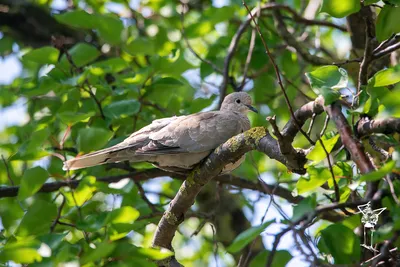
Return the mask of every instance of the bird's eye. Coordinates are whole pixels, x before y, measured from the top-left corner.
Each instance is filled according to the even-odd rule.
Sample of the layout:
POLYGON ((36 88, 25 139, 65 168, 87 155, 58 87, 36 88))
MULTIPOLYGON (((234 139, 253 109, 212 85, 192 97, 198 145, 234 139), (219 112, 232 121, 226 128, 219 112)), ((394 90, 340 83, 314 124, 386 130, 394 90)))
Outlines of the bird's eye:
POLYGON ((236 103, 240 104, 241 102, 241 100, 240 99, 236 99, 236 103))

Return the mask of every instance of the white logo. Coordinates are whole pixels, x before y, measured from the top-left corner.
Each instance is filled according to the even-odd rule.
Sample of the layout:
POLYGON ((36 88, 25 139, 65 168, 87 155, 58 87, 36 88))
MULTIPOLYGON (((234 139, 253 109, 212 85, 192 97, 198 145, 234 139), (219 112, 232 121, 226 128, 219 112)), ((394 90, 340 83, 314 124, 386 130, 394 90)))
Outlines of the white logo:
POLYGON ((364 242, 361 246, 369 250, 377 252, 378 251, 373 248, 373 234, 375 230, 375 227, 378 221, 379 217, 379 215, 387 208, 382 208, 374 210, 373 211, 370 205, 370 201, 366 204, 357 206, 358 210, 362 213, 361 223, 362 222, 364 226, 364 242), (370 245, 369 247, 366 243, 367 240, 366 235, 366 229, 370 229, 371 232, 370 245))

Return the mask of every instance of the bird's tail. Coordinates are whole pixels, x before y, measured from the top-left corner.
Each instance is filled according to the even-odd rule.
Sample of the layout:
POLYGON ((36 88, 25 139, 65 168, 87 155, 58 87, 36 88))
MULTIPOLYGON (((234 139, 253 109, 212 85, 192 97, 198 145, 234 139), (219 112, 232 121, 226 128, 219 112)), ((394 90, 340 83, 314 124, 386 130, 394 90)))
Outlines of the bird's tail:
POLYGON ((122 161, 124 160, 117 156, 117 152, 121 150, 115 147, 111 147, 109 148, 108 148, 77 157, 64 162, 63 170, 74 170, 83 168, 90 167, 107 163, 122 161))

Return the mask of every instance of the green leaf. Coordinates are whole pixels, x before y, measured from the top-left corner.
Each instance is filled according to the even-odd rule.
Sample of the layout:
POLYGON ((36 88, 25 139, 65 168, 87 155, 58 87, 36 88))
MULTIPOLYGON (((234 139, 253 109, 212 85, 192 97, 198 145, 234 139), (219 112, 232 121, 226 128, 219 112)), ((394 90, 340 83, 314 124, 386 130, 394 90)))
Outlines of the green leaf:
POLYGON ((79 151, 87 153, 88 152, 100 149, 104 147, 113 135, 113 133, 105 129, 101 128, 96 128, 92 127, 94 128, 87 128, 81 129, 78 133, 77 141, 78 149, 79 151))
POLYGON ((376 24, 376 35, 377 39, 381 42, 390 37, 394 34, 396 34, 400 32, 400 7, 396 7, 389 5, 385 5, 381 10, 378 16, 376 24))
POLYGON ((180 87, 184 84, 182 82, 174 78, 170 77, 167 77, 159 79, 152 84, 151 87, 152 88, 156 90, 160 90, 175 89, 180 87))
POLYGON ((85 29, 90 29, 94 28, 95 24, 95 17, 92 15, 82 10, 74 10, 76 11, 71 11, 63 13, 64 14, 55 15, 56 20, 57 20, 62 23, 73 27, 85 29))
POLYGON ((396 161, 390 161, 387 163, 379 169, 375 171, 365 174, 360 177, 360 181, 376 181, 380 179, 386 175, 390 173, 391 173, 395 166, 396 161))
POLYGON ((393 84, 400 82, 400 65, 397 65, 397 66, 383 70, 382 70, 378 72, 369 80, 368 85, 368 86, 379 87, 385 86, 393 84))
POLYGON ((322 87, 320 90, 321 95, 324 97, 324 103, 325 105, 329 105, 336 101, 336 100, 340 99, 340 92, 333 90, 330 88, 326 87, 322 87))
POLYGON ((215 24, 228 20, 234 16, 235 14, 235 10, 234 6, 225 6, 220 8, 210 7, 208 8, 204 11, 203 16, 209 18, 209 22, 210 21, 215 24))
MULTIPOLYGON (((287 264, 292 258, 292 256, 288 251, 284 250, 277 250, 274 255, 274 257, 271 266, 278 267, 285 267, 287 264)), ((267 261, 270 254, 270 251, 265 250, 257 254, 254 258, 250 263, 250 267, 253 267, 266 266, 267 261)))
MULTIPOLYGON (((308 159, 313 161, 313 164, 316 164, 325 159, 327 155, 326 154, 320 142, 318 141, 312 150, 306 157, 308 159)), ((321 139, 328 153, 330 153, 337 142, 340 136, 339 134, 338 134, 328 140, 324 135, 321 139)))
POLYGON ((48 153, 43 150, 43 144, 47 141, 50 134, 49 129, 47 127, 33 132, 30 134, 30 138, 22 144, 19 148, 17 153, 10 158, 13 160, 21 159, 24 160, 31 160, 40 158, 47 155, 47 154, 48 153))
POLYGON ((275 221, 273 220, 264 223, 258 226, 254 227, 252 227, 239 234, 234 240, 231 245, 226 250, 230 253, 236 253, 240 251, 242 249, 248 244, 256 238, 270 225, 275 221))
POLYGON ((318 244, 318 248, 322 251, 333 256, 336 264, 355 264, 359 262, 360 252, 360 241, 358 236, 354 234, 352 230, 341 224, 332 224, 326 228, 321 231, 321 238, 318 244))
POLYGON ((79 43, 72 47, 69 51, 69 52, 72 58, 73 63, 78 67, 80 67, 84 66, 98 58, 100 56, 100 52, 93 46, 85 43, 79 43))
POLYGON ((126 48, 127 52, 132 55, 155 55, 156 51, 154 42, 147 38, 140 37, 128 43, 125 48, 126 48))
MULTIPOLYGON (((89 232, 95 232, 104 227, 105 226, 108 215, 106 212, 100 212, 102 213, 91 214, 87 216, 82 220, 79 220, 76 225, 77 225, 77 229, 89 232)), ((88 195, 91 197, 92 194, 88 195)))
POLYGON ((95 115, 96 113, 93 111, 86 113, 82 113, 70 111, 64 111, 66 112, 58 113, 56 116, 64 123, 69 125, 73 125, 81 121, 87 120, 89 118, 95 115))
POLYGON ((52 250, 54 250, 58 247, 59 247, 62 242, 64 238, 68 233, 69 232, 64 232, 66 233, 53 233, 44 235, 39 237, 39 240, 44 243, 48 245, 52 250))
POLYGON ((182 73, 189 69, 194 68, 191 64, 186 61, 184 54, 179 48, 178 50, 174 50, 174 52, 171 56, 165 57, 152 57, 150 61, 155 70, 160 72, 162 73, 166 76, 170 76, 178 78, 180 78, 182 73))
POLYGON ((123 100, 115 102, 113 102, 104 108, 104 112, 105 116, 114 119, 127 117, 138 113, 140 109, 140 102, 134 99, 130 100, 123 100))
POLYGON ((29 208, 18 227, 16 231, 16 235, 20 237, 24 237, 41 234, 49 232, 51 224, 57 215, 57 208, 56 204, 37 199, 29 208))
POLYGON ((107 42, 114 45, 121 43, 121 35, 123 28, 124 28, 121 20, 116 17, 110 15, 110 14, 106 14, 108 15, 97 16, 95 22, 95 27, 99 30, 99 34, 101 38, 105 40, 107 42))
POLYGON ((296 185, 297 190, 298 194, 301 194, 315 189, 319 187, 323 184, 329 179, 333 177, 332 176, 328 168, 324 168, 319 167, 309 166, 307 169, 308 177, 300 177, 296 185))
POLYGON ((109 223, 113 224, 124 223, 132 223, 138 218, 140 214, 137 210, 133 208, 128 206, 125 206, 118 209, 112 210, 108 215, 106 222, 109 223))
POLYGON ((291 220, 294 222, 301 218, 303 215, 314 211, 317 205, 315 197, 308 197, 304 199, 299 203, 293 207, 293 215, 291 220))
POLYGON ((59 54, 59 50, 53 47, 47 46, 45 46, 40 48, 32 50, 24 55, 23 56, 23 60, 27 60, 41 64, 54 64, 58 62, 59 54))
POLYGON ((97 189, 95 185, 96 183, 96 178, 92 176, 86 176, 86 177, 82 179, 78 186, 74 191, 72 196, 71 192, 64 191, 66 192, 64 194, 70 206, 81 206, 89 199, 93 196, 93 192, 97 189))
POLYGON ((323 0, 322 6, 320 12, 325 12, 334 17, 338 18, 342 18, 359 11, 361 7, 360 2, 359 0, 323 0))
POLYGON ((7 243, 0 251, 0 262, 5 263, 9 263, 10 260, 16 263, 23 264, 29 264, 42 261, 42 256, 39 254, 38 249, 40 247, 40 243, 36 241, 20 240, 21 241, 7 243))
POLYGON ((171 251, 166 249, 148 248, 147 248, 140 247, 136 249, 135 253, 146 257, 152 260, 161 260, 171 256, 175 254, 171 251))
POLYGON ((324 66, 306 74, 312 88, 318 91, 315 93, 320 94, 320 90, 326 87, 332 89, 341 89, 347 87, 348 81, 348 76, 346 70, 339 68, 336 66, 324 66))
POLYGON ((90 14, 84 11, 80 10, 76 10, 74 11, 66 12, 60 15, 55 15, 56 19, 60 22, 67 25, 78 28, 87 29, 94 29, 98 30, 100 37, 109 43, 114 45, 121 43, 121 34, 123 29, 123 25, 121 20, 114 16, 109 14, 90 14))
POLYGON ((112 253, 116 246, 116 243, 102 242, 104 243, 97 244, 95 249, 91 249, 84 254, 80 259, 80 264, 85 264, 90 262, 94 262, 105 257, 106 257, 112 253))
POLYGON ((105 60, 96 62, 93 65, 92 63, 92 67, 101 68, 108 72, 116 73, 121 71, 127 68, 128 66, 127 62, 120 58, 116 57, 114 58, 109 58, 105 60))
POLYGON ((0 40, 0 54, 1 56, 5 56, 11 53, 12 51, 12 47, 14 43, 14 40, 8 36, 3 36, 0 40))
POLYGON ((47 171, 40 167, 35 167, 25 171, 21 180, 20 189, 19 187, 18 194, 18 200, 21 201, 35 194, 40 189, 43 184, 47 179, 49 175, 48 175, 47 171))

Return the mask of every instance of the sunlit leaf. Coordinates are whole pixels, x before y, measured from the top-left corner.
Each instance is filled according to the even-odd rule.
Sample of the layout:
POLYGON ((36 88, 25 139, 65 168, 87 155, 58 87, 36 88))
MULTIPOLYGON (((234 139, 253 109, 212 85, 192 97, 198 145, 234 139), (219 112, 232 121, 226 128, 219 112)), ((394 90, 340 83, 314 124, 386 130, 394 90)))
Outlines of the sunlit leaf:
POLYGON ((363 175, 360 178, 361 181, 375 181, 380 179, 389 173, 394 169, 396 162, 394 161, 390 161, 377 170, 363 175))
POLYGON ((67 191, 63 194, 66 196, 68 203, 72 206, 82 206, 86 201, 92 197, 94 192, 96 189, 96 178, 92 176, 86 176, 86 177, 82 179, 78 186, 73 192, 69 191, 67 191))
POLYGON ((148 248, 139 247, 138 249, 137 247, 136 253, 148 257, 149 259, 156 260, 161 260, 173 255, 174 254, 173 252, 166 249, 148 248))
POLYGON ((25 54, 24 53, 23 59, 35 62, 41 64, 53 64, 57 63, 59 55, 59 50, 53 47, 47 46, 46 46, 36 49, 35 49, 25 54))
POLYGON ((338 89, 345 88, 348 83, 348 77, 347 72, 343 69, 336 66, 323 66, 311 72, 306 73, 306 76, 310 82, 311 86, 314 90, 321 90, 324 86, 332 89, 338 89))
POLYGON ((334 17, 338 18, 342 18, 359 11, 361 7, 360 1, 356 0, 323 0, 321 10, 321 12, 325 12, 334 17))
POLYGON ((328 179, 332 178, 332 176, 328 168, 317 167, 309 166, 307 169, 308 177, 300 177, 296 185, 297 190, 299 195, 300 194, 316 189, 325 183, 328 179))
POLYGON ((368 85, 370 85, 374 87, 380 87, 389 85, 394 84, 400 82, 400 65, 397 65, 397 66, 383 70, 379 71, 369 80, 368 85))
MULTIPOLYGON (((308 159, 313 161, 313 165, 318 163, 327 157, 327 155, 322 146, 320 141, 318 141, 310 153, 306 156, 307 158, 308 159)), ((330 153, 337 142, 340 136, 339 134, 338 134, 333 137, 328 139, 324 135, 321 139, 321 142, 322 140, 324 146, 328 153, 330 153)))
POLYGON ((128 206, 125 206, 118 209, 115 209, 109 213, 107 219, 107 223, 117 224, 118 223, 131 223, 135 221, 139 216, 140 215, 138 211, 137 210, 133 208, 128 206))
POLYGON ((40 242, 34 241, 24 240, 14 242, 8 242, 0 251, 0 262, 5 263, 12 261, 16 263, 25 264, 29 264, 42 261, 42 256, 39 254, 38 249, 40 246, 40 242))

